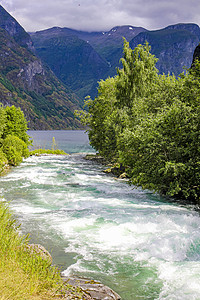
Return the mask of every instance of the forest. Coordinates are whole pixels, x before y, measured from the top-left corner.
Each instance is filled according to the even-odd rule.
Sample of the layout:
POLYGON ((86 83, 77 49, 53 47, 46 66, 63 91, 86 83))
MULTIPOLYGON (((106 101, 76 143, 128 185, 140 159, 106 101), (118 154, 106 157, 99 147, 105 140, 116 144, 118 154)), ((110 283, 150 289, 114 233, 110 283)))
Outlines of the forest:
POLYGON ((145 189, 149 189, 174 198, 185 199, 190 203, 200 204, 200 103, 200 63, 197 59, 192 67, 178 76, 159 74, 156 66, 157 58, 151 54, 150 44, 138 45, 133 51, 125 39, 122 62, 122 68, 117 70, 117 75, 100 81, 98 89, 98 95, 93 101, 90 97, 86 97, 85 104, 86 110, 79 113, 82 122, 89 127, 88 132, 91 145, 108 161, 118 163, 124 167, 130 183, 145 189))

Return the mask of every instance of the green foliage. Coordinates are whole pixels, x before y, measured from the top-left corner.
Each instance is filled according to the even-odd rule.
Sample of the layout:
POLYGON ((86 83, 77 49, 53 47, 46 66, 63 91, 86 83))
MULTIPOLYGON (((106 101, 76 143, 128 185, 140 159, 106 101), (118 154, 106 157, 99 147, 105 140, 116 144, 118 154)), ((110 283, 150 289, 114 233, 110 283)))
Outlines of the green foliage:
MULTIPOLYGON (((69 285, 64 285, 59 272, 55 267, 50 265, 49 260, 45 259, 36 252, 29 250, 28 237, 18 233, 19 226, 6 205, 0 202, 0 287, 1 285, 0 294, 0 299, 7 299, 19 300, 24 299, 61 299, 72 287, 69 285)), ((71 293, 74 293, 73 288, 71 293)))
POLYGON ((0 109, 0 173, 3 171, 7 164, 15 166, 20 164, 23 158, 29 157, 29 152, 28 147, 31 143, 28 136, 27 132, 27 123, 25 119, 24 115, 20 108, 17 108, 13 106, 9 107, 3 107, 1 104, 0 109))
POLYGON ((5 127, 6 120, 6 116, 5 111, 1 103, 0 104, 0 139, 2 135, 5 127))
POLYGON ((66 153, 62 150, 56 149, 52 150, 54 149, 35 149, 37 150, 33 150, 29 152, 30 155, 34 155, 38 156, 46 154, 50 154, 61 155, 66 155, 66 153))
POLYGON ((8 163, 7 157, 6 156, 2 149, 0 149, 0 175, 2 171, 3 171, 5 167, 8 163))
POLYGON ((19 165, 22 161, 22 157, 27 158, 29 155, 29 151, 25 142, 18 137, 13 135, 9 135, 3 140, 2 147, 3 151, 5 154, 8 160, 9 164, 15 166, 19 165))
POLYGON ((127 106, 128 108, 132 108, 135 103, 138 99, 138 97, 145 97, 150 94, 154 86, 155 81, 157 77, 158 70, 156 69, 155 64, 157 60, 150 52, 150 47, 147 42, 144 46, 138 45, 133 52, 128 43, 125 39, 124 44, 124 56, 121 60, 123 68, 118 70, 119 79, 117 83, 116 96, 118 101, 117 104, 121 107, 127 106))
POLYGON ((89 126, 89 136, 92 146, 106 158, 123 164, 132 184, 157 191, 175 197, 187 199, 192 202, 200 203, 200 95, 200 63, 197 61, 191 70, 177 79, 173 76, 159 75, 155 66, 157 59, 150 52, 150 48, 148 44, 137 46, 133 52, 125 40, 124 45, 124 57, 122 61, 123 68, 118 71, 118 75, 113 78, 109 78, 99 83, 98 97, 86 103, 88 107, 87 121, 89 126))
POLYGON ((67 155, 63 150, 57 149, 57 146, 56 141, 54 136, 52 139, 52 144, 51 149, 36 149, 29 152, 29 155, 35 155, 37 156, 49 154, 58 155, 67 155))
POLYGON ((28 146, 30 143, 29 138, 30 138, 27 133, 28 128, 27 126, 27 122, 25 118, 23 113, 20 108, 16 108, 15 106, 11 106, 11 107, 8 106, 4 108, 4 111, 6 115, 6 120, 4 129, 2 137, 4 140, 8 135, 12 135, 11 134, 16 136, 26 143, 28 146))

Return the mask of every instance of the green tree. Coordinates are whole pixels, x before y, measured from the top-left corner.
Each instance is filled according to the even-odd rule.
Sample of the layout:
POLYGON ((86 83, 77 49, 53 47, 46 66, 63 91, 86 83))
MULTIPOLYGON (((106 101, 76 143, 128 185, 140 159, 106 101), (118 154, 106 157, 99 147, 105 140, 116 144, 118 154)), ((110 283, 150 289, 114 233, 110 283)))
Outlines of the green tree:
POLYGON ((23 156, 25 158, 29 156, 29 151, 25 142, 18 137, 14 135, 9 135, 3 140, 2 147, 3 151, 10 165, 16 166, 20 164, 22 161, 23 156))
POLYGON ((2 104, 0 102, 0 139, 2 135, 5 127, 6 121, 6 116, 5 111, 2 104))
POLYGON ((30 138, 27 133, 28 128, 26 119, 25 118, 23 113, 20 108, 16 108, 15 106, 11 106, 11 107, 8 106, 4 108, 4 110, 6 119, 4 128, 3 132, 2 137, 4 140, 8 135, 12 135, 16 136, 26 143, 28 146, 30 143, 30 138))
POLYGON ((175 100, 172 105, 164 108, 155 116, 155 115, 143 120, 143 122, 135 128, 135 131, 129 131, 124 133, 124 143, 126 143, 126 150, 121 155, 121 161, 128 166, 127 170, 131 178, 131 182, 144 188, 152 189, 171 196, 177 196, 187 198, 194 201, 198 201, 200 190, 199 186, 200 174, 200 139, 199 135, 200 123, 200 116, 198 112, 179 100, 175 100))
POLYGON ((98 97, 92 102, 91 98, 87 103, 89 112, 84 117, 89 125, 89 136, 92 146, 108 159, 117 161, 125 166, 131 183, 175 197, 181 197, 200 204, 200 84, 200 63, 197 61, 192 69, 176 78, 172 75, 159 75, 155 65, 157 59, 150 53, 150 48, 147 42, 144 46, 138 45, 133 51, 125 40, 124 45, 124 57, 121 62, 123 66, 116 77, 108 79, 99 83, 98 97))
POLYGON ((122 108, 126 107, 130 108, 130 112, 132 112, 132 109, 139 99, 147 96, 153 92, 155 81, 156 83, 158 71, 155 66, 157 60, 154 55, 150 54, 150 47, 148 43, 144 45, 139 45, 133 50, 129 47, 129 43, 124 39, 124 56, 121 60, 123 67, 120 69, 118 69, 118 78, 116 91, 117 105, 122 108))
POLYGON ((83 116, 89 126, 88 132, 91 145, 102 155, 110 159, 115 156, 116 150, 116 135, 115 131, 117 122, 115 113, 116 107, 116 98, 115 93, 117 77, 112 78, 108 78, 104 81, 102 80, 99 82, 98 95, 94 100, 87 98, 86 104, 89 111, 86 116, 84 112, 83 116))

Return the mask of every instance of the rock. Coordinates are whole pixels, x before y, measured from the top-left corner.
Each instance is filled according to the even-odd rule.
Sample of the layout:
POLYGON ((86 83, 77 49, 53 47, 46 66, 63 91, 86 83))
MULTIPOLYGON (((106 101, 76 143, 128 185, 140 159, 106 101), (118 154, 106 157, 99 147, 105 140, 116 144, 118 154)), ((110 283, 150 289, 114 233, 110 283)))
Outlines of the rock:
POLYGON ((193 56, 192 66, 190 67, 194 67, 195 65, 195 60, 200 60, 200 43, 195 49, 193 56))
MULTIPOLYGON (((83 299, 102 300, 120 300, 121 298, 119 295, 110 288, 106 286, 101 283, 97 282, 93 280, 82 278, 77 277, 73 277, 67 278, 69 277, 63 277, 63 280, 67 282, 69 284, 75 287, 77 287, 81 289, 83 291, 84 295, 82 298, 83 299)), ((68 299, 76 299, 74 298, 65 298, 68 299)))
POLYGON ((102 171, 105 173, 111 173, 112 172, 111 168, 108 168, 102 171))
POLYGON ((127 174, 125 172, 123 173, 119 176, 119 179, 124 179, 128 178, 127 174))
POLYGON ((101 156, 97 154, 89 154, 85 156, 84 159, 86 160, 93 161, 97 163, 103 164, 107 164, 107 162, 104 157, 101 156))
POLYGON ((38 254, 40 255, 42 259, 49 261, 50 265, 52 262, 52 257, 51 255, 42 245, 38 244, 28 244, 30 245, 26 245, 27 250, 29 250, 31 254, 36 253, 34 254, 38 254))

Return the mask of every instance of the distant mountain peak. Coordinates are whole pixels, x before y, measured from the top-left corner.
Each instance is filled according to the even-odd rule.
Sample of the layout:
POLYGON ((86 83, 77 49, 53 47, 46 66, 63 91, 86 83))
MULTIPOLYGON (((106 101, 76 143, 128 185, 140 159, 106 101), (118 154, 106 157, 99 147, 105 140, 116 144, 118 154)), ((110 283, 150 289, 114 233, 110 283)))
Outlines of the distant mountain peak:
POLYGON ((74 94, 64 85, 57 78, 49 68, 41 62, 40 58, 38 58, 32 50, 32 41, 29 35, 13 17, 0 5, 0 93, 0 102, 4 105, 8 106, 15 105, 23 110, 31 129, 68 129, 80 127, 80 124, 74 117, 74 109, 79 109, 81 99, 74 94))
POLYGON ((29 35, 17 21, 0 5, 0 27, 8 32, 10 36, 12 36, 16 42, 20 44, 20 46, 27 48, 33 51, 34 51, 33 43, 29 35))

